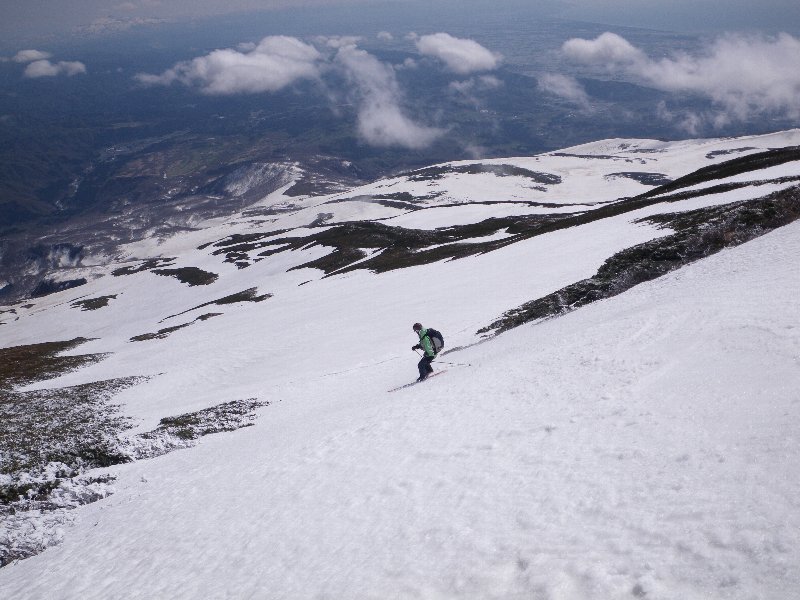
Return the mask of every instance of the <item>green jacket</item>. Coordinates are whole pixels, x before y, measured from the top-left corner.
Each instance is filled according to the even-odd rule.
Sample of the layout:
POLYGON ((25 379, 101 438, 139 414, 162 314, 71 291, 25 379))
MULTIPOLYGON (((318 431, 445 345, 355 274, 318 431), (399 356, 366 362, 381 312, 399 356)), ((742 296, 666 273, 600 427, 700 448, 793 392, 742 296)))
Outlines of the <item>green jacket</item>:
POLYGON ((424 328, 420 330, 419 329, 418 333, 420 340, 419 348, 423 350, 425 355, 429 357, 434 357, 436 353, 435 352, 431 341, 427 334, 428 329, 424 328))

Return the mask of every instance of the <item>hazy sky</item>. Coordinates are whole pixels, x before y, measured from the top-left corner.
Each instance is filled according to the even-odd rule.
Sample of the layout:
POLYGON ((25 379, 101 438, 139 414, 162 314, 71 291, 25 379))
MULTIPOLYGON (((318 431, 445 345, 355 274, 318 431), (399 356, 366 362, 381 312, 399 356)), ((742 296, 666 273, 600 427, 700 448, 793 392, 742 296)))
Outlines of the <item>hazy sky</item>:
MULTIPOLYGON (((72 0, 65 10, 65 0, 31 0, 5 8, 0 27, 17 35, 24 30, 68 38, 70 32, 103 33, 100 52, 85 56, 69 51, 70 44, 27 42, 0 55, 6 73, 19 79, 77 81, 103 75, 96 56, 105 56, 116 32, 133 23, 181 22, 256 10, 282 10, 282 14, 268 13, 206 20, 200 25, 155 28, 149 42, 163 60, 130 74, 132 83, 147 87, 185 86, 200 95, 223 96, 276 93, 302 82, 324 82, 327 75, 340 89, 306 86, 306 93, 320 93, 334 104, 345 101, 357 111, 354 127, 360 139, 372 146, 423 149, 447 134, 447 123, 414 119, 404 85, 421 64, 451 79, 447 92, 469 99, 502 94, 503 81, 496 73, 516 56, 545 55, 546 60, 526 59, 536 66, 536 84, 541 92, 561 99, 588 115, 600 102, 581 78, 622 81, 662 93, 661 101, 652 107, 654 118, 694 136, 740 123, 800 120, 800 0, 578 0, 228 0, 221 2, 209 0, 72 0), (388 43, 404 44, 405 60, 399 64, 374 49, 388 43), (712 35, 677 35, 627 29, 623 25, 682 32, 707 32, 712 35), (180 52, 162 52, 167 35, 176 35, 182 44, 180 52), (547 16, 594 23, 554 27, 547 16), (687 108, 685 98, 696 102, 687 108)), ((9 35, 1 38, 9 47, 9 35)))
MULTIPOLYGON (((410 12, 424 10, 426 6, 452 6, 454 10, 467 11, 471 5, 487 4, 489 0, 428 0, 424 2, 417 0, 69 0, 2 0, 0 33, 5 39, 30 35, 63 34, 82 28, 108 29, 120 20, 128 23, 153 19, 182 20, 239 12, 313 6, 331 6, 368 4, 376 7, 382 5, 406 6, 410 12)), ((541 9, 541 14, 616 25, 629 25, 682 31, 760 29, 770 32, 786 31, 790 33, 800 33, 800 2, 795 0, 639 0, 527 0, 524 5, 541 9)), ((512 11, 522 0, 493 0, 497 11, 512 11)))

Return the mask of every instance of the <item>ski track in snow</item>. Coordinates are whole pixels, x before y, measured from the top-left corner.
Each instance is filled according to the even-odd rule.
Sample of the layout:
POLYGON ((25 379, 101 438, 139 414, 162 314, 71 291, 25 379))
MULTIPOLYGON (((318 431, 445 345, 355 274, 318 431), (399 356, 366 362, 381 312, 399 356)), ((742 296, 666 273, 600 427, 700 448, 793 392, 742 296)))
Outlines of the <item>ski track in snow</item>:
MULTIPOLYGON (((166 241, 163 255, 222 274, 219 281, 200 290, 149 273, 102 280, 38 301, 31 315, 3 327, 4 344, 81 335, 100 337, 73 352, 115 352, 104 362, 40 385, 52 387, 127 375, 159 375, 116 398, 149 430, 159 418, 246 396, 272 402, 252 428, 205 438, 192 449, 105 470, 118 475, 114 496, 76 510, 62 544, 0 571, 0 598, 370 598, 699 599, 785 600, 800 590, 800 428, 800 328, 797 305, 800 282, 800 222, 557 319, 518 328, 485 343, 442 356, 448 375, 390 394, 386 391, 415 378, 417 357, 405 349, 416 341, 409 325, 418 320, 444 331, 449 347, 475 342, 474 331, 504 310, 594 273, 610 253, 665 233, 630 221, 665 210, 663 205, 518 243, 487 255, 381 274, 357 272, 318 281, 318 272, 285 270, 327 252, 319 248, 280 254, 240 272, 197 249, 198 233, 166 241), (127 342, 166 314, 254 286, 276 296, 258 304, 231 305, 219 317, 149 343, 127 342), (84 314, 68 307, 74 297, 101 291, 120 295, 107 309, 84 314), (435 303, 422 292, 441 282, 435 303)), ((667 205, 670 212, 748 197, 737 191, 667 205)), ((610 141, 568 151, 610 151, 610 141)), ((685 144, 701 156, 720 145, 685 144)), ((165 324, 186 323, 198 315, 190 312, 165 324)))

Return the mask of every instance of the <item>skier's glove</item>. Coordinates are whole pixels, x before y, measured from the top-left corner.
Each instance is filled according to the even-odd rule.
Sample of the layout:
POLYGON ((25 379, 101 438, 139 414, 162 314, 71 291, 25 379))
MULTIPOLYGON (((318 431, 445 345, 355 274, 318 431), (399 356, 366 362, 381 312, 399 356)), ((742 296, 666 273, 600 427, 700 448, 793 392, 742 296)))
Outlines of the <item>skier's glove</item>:
POLYGON ((414 345, 413 347, 412 345, 412 350, 416 350, 421 349, 421 346, 419 345, 414 345))

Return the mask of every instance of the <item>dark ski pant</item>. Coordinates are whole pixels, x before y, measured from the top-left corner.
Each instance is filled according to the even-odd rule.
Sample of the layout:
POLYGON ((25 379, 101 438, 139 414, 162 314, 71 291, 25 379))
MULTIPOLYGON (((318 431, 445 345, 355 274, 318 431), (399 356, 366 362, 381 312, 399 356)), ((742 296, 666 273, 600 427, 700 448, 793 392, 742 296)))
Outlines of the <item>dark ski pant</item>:
POLYGON ((432 369, 431 363, 434 358, 426 355, 418 362, 419 376, 419 380, 425 379, 429 374, 433 372, 433 367, 432 369))

